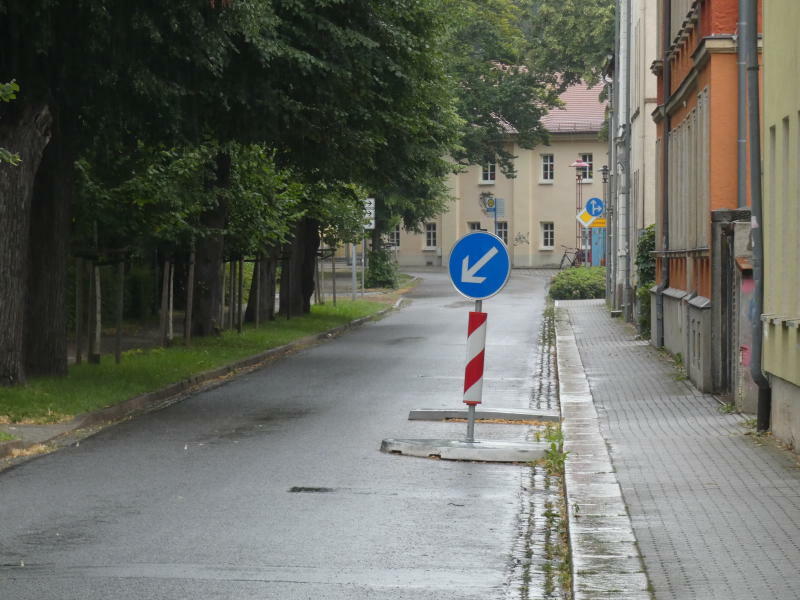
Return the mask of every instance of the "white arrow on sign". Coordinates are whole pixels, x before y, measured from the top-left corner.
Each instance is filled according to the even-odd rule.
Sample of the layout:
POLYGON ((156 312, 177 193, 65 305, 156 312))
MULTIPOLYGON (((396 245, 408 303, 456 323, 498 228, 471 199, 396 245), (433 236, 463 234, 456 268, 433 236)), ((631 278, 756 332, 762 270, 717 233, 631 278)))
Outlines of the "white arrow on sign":
POLYGON ((462 262, 462 272, 461 277, 462 283, 474 283, 479 284, 485 281, 486 277, 476 277, 475 273, 481 269, 493 257, 498 253, 497 247, 493 247, 471 267, 469 267, 469 256, 465 257, 462 262))

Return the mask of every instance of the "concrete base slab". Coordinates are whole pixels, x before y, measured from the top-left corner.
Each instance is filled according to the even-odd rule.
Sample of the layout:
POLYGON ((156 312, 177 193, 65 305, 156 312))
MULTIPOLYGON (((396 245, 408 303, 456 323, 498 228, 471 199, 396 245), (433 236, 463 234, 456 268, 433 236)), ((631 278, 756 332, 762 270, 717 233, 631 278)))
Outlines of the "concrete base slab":
MULTIPOLYGON (((475 413, 475 419, 480 420, 536 421, 551 422, 560 422, 560 416, 557 411, 539 411, 528 409, 492 408, 477 407, 475 413)), ((467 409, 444 409, 425 408, 410 410, 408 420, 432 420, 467 419, 467 409)))
POLYGON ((472 443, 461 440, 425 439, 384 439, 381 445, 381 451, 388 453, 428 458, 439 458, 445 460, 449 460, 516 463, 534 461, 544 457, 548 444, 542 443, 516 442, 492 440, 476 440, 472 443))

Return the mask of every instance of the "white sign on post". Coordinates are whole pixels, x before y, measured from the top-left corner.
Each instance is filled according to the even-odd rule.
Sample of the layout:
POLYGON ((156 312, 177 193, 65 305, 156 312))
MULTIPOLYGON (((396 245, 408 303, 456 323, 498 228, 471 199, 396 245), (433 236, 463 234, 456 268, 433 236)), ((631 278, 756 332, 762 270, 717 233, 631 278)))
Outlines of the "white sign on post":
POLYGON ((375 198, 366 198, 364 204, 365 222, 364 229, 375 229, 375 198))

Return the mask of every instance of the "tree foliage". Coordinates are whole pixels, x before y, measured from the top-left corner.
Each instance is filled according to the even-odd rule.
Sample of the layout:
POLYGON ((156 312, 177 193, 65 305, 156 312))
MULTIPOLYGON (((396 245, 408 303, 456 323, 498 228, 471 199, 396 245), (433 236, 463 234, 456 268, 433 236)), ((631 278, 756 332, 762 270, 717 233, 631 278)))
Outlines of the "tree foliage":
MULTIPOLYGON (((15 255, 0 256, 0 271, 7 267, 19 281, 11 285, 60 299, 65 293, 66 262, 48 274, 25 272, 25 264, 47 264, 46 252, 63 254, 70 225, 73 251, 88 255, 100 248, 144 258, 157 249, 160 257, 197 250, 198 307, 194 317, 206 323, 197 330, 210 333, 220 300, 220 262, 226 258, 263 257, 274 267, 279 255, 289 273, 280 293, 304 295, 295 305, 306 309, 312 283, 309 266, 321 238, 330 245, 358 241, 363 234, 363 197, 376 197, 376 223, 372 246, 379 251, 381 233, 396 222, 413 231, 448 208, 447 176, 464 165, 496 161, 507 175, 514 176, 511 140, 528 149, 547 139, 539 118, 556 104, 561 85, 595 75, 611 31, 611 0, 297 0, 154 0, 144 3, 119 0, 0 0, 0 84, 0 132, 9 140, 15 128, 32 127, 31 114, 45 114, 53 123, 39 137, 47 146, 41 168, 16 170, 20 177, 36 178, 18 187, 35 191, 25 211, 0 215, 22 232, 33 221, 38 239, 58 238, 62 243, 46 250, 43 244, 20 242, 15 255)), ((50 336, 64 338, 63 318, 44 331, 23 314, 14 314, 7 322, 21 321, 50 347, 50 336)), ((18 161, 10 144, 2 143, 0 163, 18 161)))
POLYGON ((603 63, 613 53, 614 39, 615 0, 525 0, 525 34, 533 48, 526 58, 526 64, 536 71, 559 74, 560 86, 568 86, 582 80, 592 84, 600 80, 603 63))
POLYGON ((535 70, 527 61, 534 50, 525 32, 526 26, 524 4, 510 0, 491 0, 487 2, 479 0, 452 0, 447 3, 453 19, 449 40, 450 68, 456 81, 458 109, 464 123, 461 131, 460 146, 453 155, 462 164, 477 164, 497 161, 505 174, 514 176, 513 156, 509 148, 511 137, 522 147, 530 148, 546 140, 546 133, 540 124, 540 116, 558 103, 553 74, 535 70))

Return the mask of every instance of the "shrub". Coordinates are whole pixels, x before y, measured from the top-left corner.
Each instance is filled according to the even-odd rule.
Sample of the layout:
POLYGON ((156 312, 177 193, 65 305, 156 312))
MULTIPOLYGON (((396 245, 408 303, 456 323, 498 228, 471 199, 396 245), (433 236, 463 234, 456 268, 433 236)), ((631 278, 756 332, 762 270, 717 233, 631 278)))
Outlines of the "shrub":
POLYGON ((650 338, 651 322, 650 299, 649 290, 655 280, 655 270, 656 262, 653 253, 655 249, 655 225, 650 225, 641 232, 638 242, 635 263, 637 267, 638 281, 638 286, 636 291, 638 316, 638 326, 640 334, 646 338, 650 338))
POLYGON ((596 299, 605 297, 605 283, 606 271, 605 267, 575 267, 560 272, 551 279, 549 294, 552 298, 557 300, 572 299, 596 299))
POLYGON ((398 273, 397 268, 392 259, 389 251, 384 248, 369 252, 367 273, 365 283, 367 288, 387 288, 396 289, 398 286, 398 273))
POLYGON ((638 278, 642 285, 648 285, 648 288, 655 280, 655 272, 656 260, 652 253, 655 251, 655 225, 650 225, 642 231, 638 239, 635 263, 637 267, 638 278))
POLYGON ((638 303, 638 326, 640 335, 645 339, 649 339, 651 332, 651 301, 650 288, 652 284, 642 287, 638 287, 636 292, 638 303))

